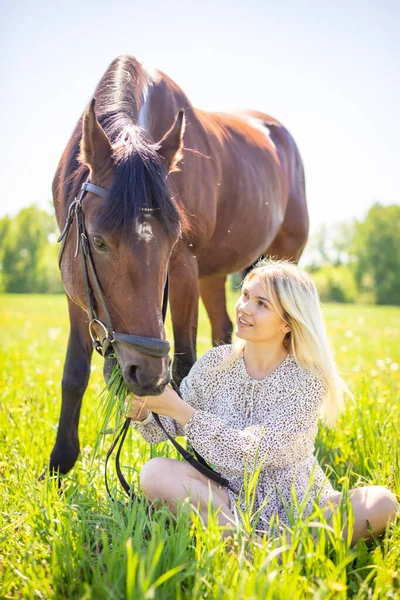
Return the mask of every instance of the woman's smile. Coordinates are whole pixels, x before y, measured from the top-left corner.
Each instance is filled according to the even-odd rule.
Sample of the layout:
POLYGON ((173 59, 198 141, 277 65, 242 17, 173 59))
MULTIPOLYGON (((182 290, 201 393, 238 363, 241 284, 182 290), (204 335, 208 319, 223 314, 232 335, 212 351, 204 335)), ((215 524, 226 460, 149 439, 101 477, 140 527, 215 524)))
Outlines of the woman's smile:
POLYGON ((237 318, 237 324, 238 328, 252 327, 254 326, 250 323, 244 318, 239 314, 237 318))

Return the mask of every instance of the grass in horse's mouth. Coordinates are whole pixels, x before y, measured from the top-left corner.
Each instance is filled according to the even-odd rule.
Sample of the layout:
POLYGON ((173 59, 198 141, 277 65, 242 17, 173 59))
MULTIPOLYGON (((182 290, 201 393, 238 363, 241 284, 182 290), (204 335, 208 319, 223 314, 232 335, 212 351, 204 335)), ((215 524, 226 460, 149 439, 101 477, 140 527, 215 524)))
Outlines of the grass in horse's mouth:
POLYGON ((93 459, 97 456, 99 449, 102 444, 105 435, 115 433, 123 423, 127 411, 124 403, 126 397, 129 393, 126 386, 119 363, 116 362, 111 375, 100 395, 100 414, 98 424, 98 432, 95 444, 93 459))

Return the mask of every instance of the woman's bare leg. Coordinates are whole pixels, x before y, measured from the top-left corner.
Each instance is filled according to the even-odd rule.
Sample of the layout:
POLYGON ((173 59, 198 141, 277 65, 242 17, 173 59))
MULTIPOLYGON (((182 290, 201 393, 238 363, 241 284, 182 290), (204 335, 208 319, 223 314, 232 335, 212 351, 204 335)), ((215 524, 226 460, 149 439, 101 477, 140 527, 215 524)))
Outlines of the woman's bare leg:
MULTIPOLYGON (((399 505, 393 493, 385 487, 381 486, 367 486, 358 488, 349 491, 349 496, 351 500, 354 516, 354 529, 352 537, 351 546, 355 545, 360 538, 369 538, 378 536, 384 532, 388 522, 392 522, 395 518, 399 510, 399 505)), ((324 518, 329 522, 335 508, 339 503, 342 495, 339 493, 332 497, 323 505, 324 513, 324 518)), ((342 532, 344 539, 347 535, 347 523, 342 532)))
POLYGON ((141 488, 146 497, 152 502, 158 499, 166 503, 172 511, 176 513, 177 505, 190 496, 192 505, 199 506, 203 520, 207 525, 208 513, 208 506, 210 498, 215 510, 219 509, 217 516, 218 521, 221 526, 231 526, 235 523, 234 516, 230 507, 230 500, 227 491, 200 473, 189 464, 181 461, 167 458, 157 457, 147 462, 141 470, 140 481, 141 488))

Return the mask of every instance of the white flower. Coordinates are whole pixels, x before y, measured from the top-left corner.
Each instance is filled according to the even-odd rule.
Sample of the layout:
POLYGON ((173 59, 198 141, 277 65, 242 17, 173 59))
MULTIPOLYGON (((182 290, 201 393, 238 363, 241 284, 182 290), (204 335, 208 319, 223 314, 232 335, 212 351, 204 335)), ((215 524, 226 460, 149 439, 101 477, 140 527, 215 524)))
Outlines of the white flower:
POLYGON ((391 362, 390 369, 393 371, 397 371, 399 369, 399 365, 395 362, 393 362, 392 364, 391 362))
POLYGON ((48 337, 51 339, 55 339, 59 336, 60 332, 60 328, 49 328, 48 331, 48 337))

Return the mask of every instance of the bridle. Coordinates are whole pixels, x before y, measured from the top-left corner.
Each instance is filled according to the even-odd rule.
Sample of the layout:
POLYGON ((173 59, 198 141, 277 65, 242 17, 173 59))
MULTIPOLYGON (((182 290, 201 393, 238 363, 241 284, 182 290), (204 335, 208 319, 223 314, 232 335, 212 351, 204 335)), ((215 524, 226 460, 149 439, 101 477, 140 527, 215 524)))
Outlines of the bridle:
MULTIPOLYGON (((76 222, 76 238, 75 259, 80 254, 81 260, 87 308, 89 319, 89 332, 94 349, 105 358, 108 348, 115 342, 125 344, 146 355, 158 358, 166 357, 171 349, 168 341, 164 339, 115 332, 96 271, 91 254, 82 203, 87 191, 108 199, 109 195, 108 191, 104 188, 86 181, 81 188, 79 196, 75 198, 69 207, 65 225, 57 241, 62 243, 59 254, 58 262, 60 270, 62 258, 69 232, 74 221, 76 222), (90 273, 100 306, 104 315, 104 322, 99 319, 95 306, 93 290, 90 284, 89 273, 90 273), (96 335, 95 324, 100 326, 104 335, 100 338, 96 335)), ((164 319, 166 314, 168 298, 168 276, 164 290, 162 310, 164 319)), ((145 208, 146 212, 152 210, 145 208)))
MULTIPOLYGON (((102 291, 91 254, 82 203, 87 191, 109 200, 109 193, 105 188, 91 183, 87 180, 82 186, 79 194, 70 204, 65 225, 57 241, 61 243, 58 261, 60 270, 62 258, 70 229, 75 219, 76 227, 76 239, 75 258, 81 255, 81 260, 89 323, 89 332, 94 349, 105 358, 109 349, 115 343, 122 343, 131 347, 143 354, 161 359, 169 354, 170 348, 169 342, 164 339, 115 332, 112 323, 102 291), (90 283, 89 272, 104 316, 104 322, 99 319, 95 304, 95 296, 90 283), (94 325, 100 326, 104 335, 98 338, 94 325)), ((185 460, 200 472, 220 485, 230 488, 229 481, 213 470, 201 456, 193 448, 196 458, 178 443, 165 429, 157 413, 152 413, 154 420, 185 460)), ((132 488, 127 482, 122 473, 120 466, 120 453, 132 419, 126 418, 110 448, 107 453, 105 463, 105 485, 109 496, 114 501, 107 481, 107 469, 108 461, 119 441, 116 456, 116 472, 122 487, 132 500, 134 496, 132 488)), ((165 322, 168 300, 168 276, 167 276, 164 290, 162 306, 162 317, 165 322)), ((154 209, 141 208, 146 214, 154 209)), ((179 393, 177 386, 171 381, 173 388, 179 393)))

